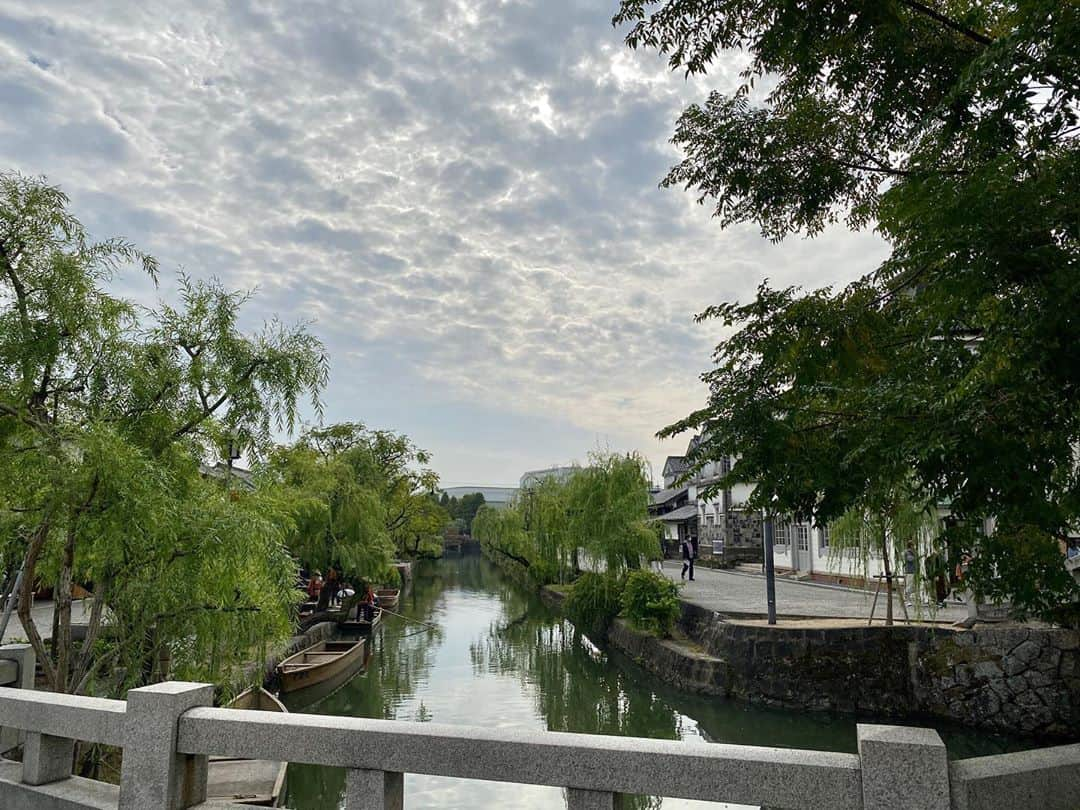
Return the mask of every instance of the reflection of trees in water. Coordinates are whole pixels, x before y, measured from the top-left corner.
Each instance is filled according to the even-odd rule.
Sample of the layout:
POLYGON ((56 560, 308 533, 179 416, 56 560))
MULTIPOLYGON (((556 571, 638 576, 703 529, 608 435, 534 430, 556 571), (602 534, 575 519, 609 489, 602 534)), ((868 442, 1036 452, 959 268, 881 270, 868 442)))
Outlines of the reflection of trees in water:
POLYGON ((548 615, 538 617, 531 614, 527 618, 494 625, 487 637, 474 643, 470 650, 475 670, 502 675, 517 674, 533 689, 539 710, 552 730, 677 740, 681 735, 681 716, 649 690, 631 681, 625 673, 609 665, 606 653, 595 647, 568 622, 548 615))
MULTIPOLYGON (((621 671, 609 665, 606 654, 594 646, 569 623, 552 615, 535 599, 524 599, 518 590, 509 601, 507 615, 515 618, 493 624, 489 634, 469 647, 474 672, 502 675, 518 675, 533 693, 539 710, 550 730, 597 734, 647 737, 658 739, 680 739, 682 730, 681 716, 650 691, 634 683, 621 671), (519 614, 513 611, 515 601, 532 601, 519 614)), ((621 806, 627 810, 643 810, 660 807, 661 800, 656 797, 625 797, 621 806)))

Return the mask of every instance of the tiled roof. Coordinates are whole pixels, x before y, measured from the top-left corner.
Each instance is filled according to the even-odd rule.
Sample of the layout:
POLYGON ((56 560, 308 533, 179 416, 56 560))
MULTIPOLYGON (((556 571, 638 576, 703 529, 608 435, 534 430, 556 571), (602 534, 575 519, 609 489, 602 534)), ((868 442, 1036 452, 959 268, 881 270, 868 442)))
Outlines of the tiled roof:
POLYGON ((658 515, 657 519, 663 522, 680 522, 698 516, 698 509, 696 504, 688 504, 668 513, 658 515))
POLYGON ((684 486, 662 490, 651 495, 653 505, 660 505, 675 499, 688 491, 688 486, 684 486))

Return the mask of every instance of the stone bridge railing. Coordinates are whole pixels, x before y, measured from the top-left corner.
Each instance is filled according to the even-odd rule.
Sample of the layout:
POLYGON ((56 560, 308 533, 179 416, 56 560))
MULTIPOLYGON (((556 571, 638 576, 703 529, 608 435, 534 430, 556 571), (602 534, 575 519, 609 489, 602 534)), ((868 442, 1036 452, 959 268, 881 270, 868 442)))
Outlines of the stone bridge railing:
POLYGON ((0 764, 0 807, 16 810, 61 809, 175 810, 224 806, 206 802, 207 757, 212 755, 309 763, 347 768, 345 807, 349 810, 402 810, 405 772, 566 788, 569 810, 611 810, 623 792, 801 810, 860 808, 864 810, 986 810, 1037 806, 1039 810, 1074 808, 1080 793, 1080 745, 949 763, 939 735, 927 729, 871 725, 858 726, 858 754, 542 732, 527 732, 303 714, 284 714, 211 708, 211 686, 173 682, 130 691, 126 702, 0 687, 0 725, 25 732, 23 762, 0 764), (120 787, 70 776, 74 738, 124 748, 120 787))

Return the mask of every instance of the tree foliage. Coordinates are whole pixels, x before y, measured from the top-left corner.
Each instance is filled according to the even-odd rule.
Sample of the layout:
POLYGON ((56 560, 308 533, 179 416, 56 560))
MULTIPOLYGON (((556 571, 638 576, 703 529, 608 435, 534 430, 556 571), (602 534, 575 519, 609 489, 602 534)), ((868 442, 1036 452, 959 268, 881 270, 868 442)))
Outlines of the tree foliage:
POLYGON ((272 430, 291 426, 302 396, 316 404, 327 375, 322 345, 305 328, 272 323, 253 336, 238 331, 236 314, 245 299, 212 282, 180 281, 180 304, 144 311, 106 291, 114 272, 133 263, 155 276, 157 264, 122 239, 93 243, 68 209, 65 194, 43 181, 14 174, 0 174, 0 554, 8 571, 24 566, 18 614, 51 689, 68 692, 120 690, 164 675, 168 666, 189 676, 223 670, 251 655, 253 647, 288 633, 295 569, 281 541, 287 518, 274 500, 233 490, 200 474, 200 467, 228 439, 245 442, 253 457, 267 448, 272 430), (37 584, 53 585, 55 597, 53 643, 47 647, 29 609, 37 584), (73 641, 71 607, 76 584, 89 588, 93 598, 85 642, 73 641))
POLYGON ((676 584, 665 576, 654 571, 639 569, 628 573, 621 597, 623 612, 635 628, 666 638, 670 636, 681 613, 681 605, 676 584))
POLYGON ((584 572, 573 584, 567 596, 563 608, 567 617, 580 631, 596 638, 604 638, 611 624, 622 609, 622 598, 624 582, 621 577, 608 573, 584 572))
POLYGON ((443 492, 439 502, 453 520, 461 522, 462 529, 465 534, 471 534, 473 521, 479 509, 485 505, 485 496, 480 492, 466 494, 459 498, 443 492))
POLYGON ((568 581, 577 575, 582 552, 614 575, 639 566, 643 559, 649 559, 657 553, 656 534, 648 523, 648 480, 645 463, 640 456, 594 453, 587 467, 578 468, 565 480, 552 477, 542 479, 519 494, 511 508, 499 511, 486 506, 477 513, 472 532, 489 551, 515 560, 528 568, 533 578, 542 583, 568 581))
POLYGON ((449 516, 429 495, 438 480, 433 472, 421 466, 431 458, 403 435, 381 430, 372 430, 359 423, 352 422, 308 429, 294 444, 276 448, 261 471, 261 480, 276 488, 295 513, 295 526, 289 537, 289 546, 306 567, 313 569, 337 566, 350 576, 384 580, 389 574, 389 565, 396 555, 435 554, 435 545, 441 551, 441 535, 449 516))
POLYGON ((1080 482, 1075 449, 1080 441, 1080 362, 1073 346, 1080 301, 1078 99, 1080 85, 1080 5, 1052 0, 948 1, 766 0, 622 0, 615 21, 629 26, 627 44, 664 52, 672 67, 703 74, 721 51, 737 49, 749 56, 741 88, 687 108, 676 126, 674 141, 685 153, 663 182, 693 189, 726 225, 753 221, 774 241, 796 232, 813 235, 840 219, 853 229, 873 225, 892 247, 888 260, 845 289, 808 291, 761 286, 753 302, 712 307, 701 315, 735 331, 716 350, 716 367, 704 376, 711 394, 708 406, 662 432, 703 429, 707 437, 690 458, 697 465, 726 454, 739 458, 727 481, 758 482, 757 503, 828 522, 854 507, 881 499, 907 481, 912 499, 948 503, 959 527, 995 517, 996 532, 964 540, 977 555, 971 574, 985 596, 1044 614, 1076 591, 1056 552, 1058 542, 1080 518, 1080 482))

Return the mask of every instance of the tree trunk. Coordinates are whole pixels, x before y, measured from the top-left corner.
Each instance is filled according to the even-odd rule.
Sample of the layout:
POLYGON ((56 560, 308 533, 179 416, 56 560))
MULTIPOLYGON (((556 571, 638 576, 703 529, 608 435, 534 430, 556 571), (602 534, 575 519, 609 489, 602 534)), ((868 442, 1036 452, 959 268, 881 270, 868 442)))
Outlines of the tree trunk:
POLYGON ((43 670, 47 687, 52 691, 57 691, 55 671, 49 651, 36 626, 31 613, 31 604, 33 595, 37 561, 43 549, 50 530, 50 520, 48 515, 33 533, 25 558, 23 579, 19 596, 18 615, 28 639, 43 670))
POLYGON ((893 583, 889 555, 887 531, 883 531, 881 537, 881 548, 887 592, 886 609, 886 626, 893 626, 893 583))
POLYGON ((76 535, 74 524, 67 529, 62 565, 54 598, 54 613, 57 618, 53 638, 53 648, 56 659, 57 691, 65 692, 69 691, 69 679, 72 656, 72 639, 71 626, 73 570, 76 535))

